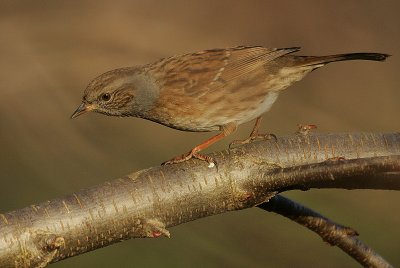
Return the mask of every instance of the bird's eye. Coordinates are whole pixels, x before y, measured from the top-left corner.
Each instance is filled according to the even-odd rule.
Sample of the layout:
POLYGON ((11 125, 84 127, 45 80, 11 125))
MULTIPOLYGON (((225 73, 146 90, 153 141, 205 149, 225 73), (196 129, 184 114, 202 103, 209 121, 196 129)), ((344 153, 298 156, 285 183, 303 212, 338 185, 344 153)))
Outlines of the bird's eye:
POLYGON ((105 101, 109 101, 111 99, 111 95, 108 93, 103 93, 101 96, 101 100, 105 101))

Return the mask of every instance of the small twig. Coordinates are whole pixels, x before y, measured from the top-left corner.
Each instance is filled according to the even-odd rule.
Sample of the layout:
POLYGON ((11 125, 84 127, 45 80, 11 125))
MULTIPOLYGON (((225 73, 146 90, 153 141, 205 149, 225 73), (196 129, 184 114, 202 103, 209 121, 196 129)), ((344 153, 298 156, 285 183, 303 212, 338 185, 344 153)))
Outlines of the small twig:
POLYGON ((386 260, 357 238, 358 234, 354 229, 338 224, 316 212, 302 205, 282 196, 278 195, 269 200, 269 201, 257 206, 260 208, 270 212, 274 212, 290 219, 318 234, 326 242, 333 246, 337 246, 364 266, 369 267, 383 268, 384 267, 392 267, 386 260))

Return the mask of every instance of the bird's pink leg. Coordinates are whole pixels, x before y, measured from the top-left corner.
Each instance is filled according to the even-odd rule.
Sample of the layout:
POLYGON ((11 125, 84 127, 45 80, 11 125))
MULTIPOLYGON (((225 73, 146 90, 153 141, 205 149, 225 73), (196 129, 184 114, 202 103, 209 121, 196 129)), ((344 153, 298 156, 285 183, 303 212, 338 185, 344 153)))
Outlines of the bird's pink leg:
POLYGON ((261 116, 257 118, 254 126, 249 138, 248 138, 244 140, 234 140, 234 141, 230 143, 229 147, 231 148, 235 145, 240 144, 238 145, 246 144, 258 139, 267 139, 274 138, 275 140, 277 139, 275 135, 273 134, 260 134, 258 133, 262 118, 261 116))
POLYGON ((209 164, 213 163, 215 166, 216 164, 215 160, 211 157, 206 155, 199 154, 198 152, 205 149, 214 143, 231 134, 235 131, 237 127, 236 124, 229 124, 223 127, 222 128, 222 132, 208 139, 202 143, 193 148, 191 151, 181 156, 176 157, 170 160, 163 163, 162 165, 166 165, 171 164, 183 162, 193 158, 199 159, 208 162, 209 164))

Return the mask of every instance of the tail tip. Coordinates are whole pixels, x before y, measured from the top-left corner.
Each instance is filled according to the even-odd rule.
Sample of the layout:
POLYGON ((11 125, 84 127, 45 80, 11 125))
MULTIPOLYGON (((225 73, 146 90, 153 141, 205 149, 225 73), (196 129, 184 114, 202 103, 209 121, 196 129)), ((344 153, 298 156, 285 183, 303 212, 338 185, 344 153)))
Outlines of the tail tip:
POLYGON ((384 61, 389 57, 393 55, 382 53, 377 53, 375 58, 376 58, 377 61, 384 61))

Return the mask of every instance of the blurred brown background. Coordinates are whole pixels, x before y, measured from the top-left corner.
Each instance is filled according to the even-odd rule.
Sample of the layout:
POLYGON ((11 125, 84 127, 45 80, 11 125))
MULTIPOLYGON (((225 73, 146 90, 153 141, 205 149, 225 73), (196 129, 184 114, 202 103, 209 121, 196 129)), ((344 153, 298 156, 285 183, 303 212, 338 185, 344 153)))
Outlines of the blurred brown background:
MULTIPOLYGON (((191 148, 211 133, 185 133, 139 119, 127 118, 111 118, 93 114, 70 120, 70 116, 80 102, 82 91, 90 80, 101 73, 114 68, 150 62, 162 57, 210 48, 244 45, 262 45, 270 47, 303 46, 302 55, 318 55, 347 52, 384 52, 394 55, 385 63, 359 61, 333 64, 315 72, 283 93, 263 122, 263 128, 278 135, 293 133, 298 123, 314 123, 323 132, 372 131, 399 131, 400 97, 400 1, 389 1, 181 1, 57 1, 0 1, 0 91, 0 136, 1 156, 0 213, 53 198, 144 168, 156 165, 191 148)), ((307 267, 311 265, 321 267, 358 266, 353 260, 336 248, 329 246, 314 234, 281 217, 254 208, 199 220, 171 229, 172 239, 140 239, 128 241, 55 264, 54 267, 171 267, 307 267)), ((313 190, 306 192, 293 192, 286 195, 306 204, 339 222, 356 228, 365 242, 369 244, 396 266, 400 265, 400 239, 399 193, 386 191, 313 190)), ((247 124, 233 137, 210 148, 215 150, 224 149, 231 140, 248 135, 252 124, 247 124)))

